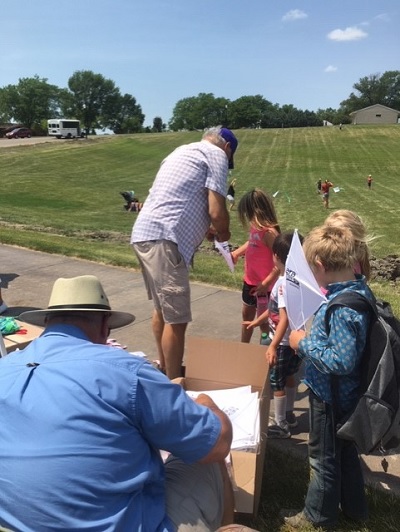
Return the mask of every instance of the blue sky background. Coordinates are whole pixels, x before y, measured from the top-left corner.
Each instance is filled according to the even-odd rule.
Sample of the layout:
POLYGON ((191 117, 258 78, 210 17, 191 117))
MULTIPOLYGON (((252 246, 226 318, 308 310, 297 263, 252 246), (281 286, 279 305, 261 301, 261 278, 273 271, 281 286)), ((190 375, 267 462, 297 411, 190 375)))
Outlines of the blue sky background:
POLYGON ((234 100, 241 96, 259 94, 273 103, 292 104, 301 109, 336 108, 353 90, 352 85, 362 77, 391 70, 400 70, 400 0, 200 0, 20 0, 12 2, 3 0, 0 7, 2 27, 0 34, 0 87, 18 83, 19 78, 37 75, 60 87, 67 87, 68 78, 77 70, 91 70, 113 80, 123 93, 133 94, 146 116, 145 125, 152 125, 154 116, 160 116, 166 123, 171 117, 174 106, 178 100, 203 92, 234 100))

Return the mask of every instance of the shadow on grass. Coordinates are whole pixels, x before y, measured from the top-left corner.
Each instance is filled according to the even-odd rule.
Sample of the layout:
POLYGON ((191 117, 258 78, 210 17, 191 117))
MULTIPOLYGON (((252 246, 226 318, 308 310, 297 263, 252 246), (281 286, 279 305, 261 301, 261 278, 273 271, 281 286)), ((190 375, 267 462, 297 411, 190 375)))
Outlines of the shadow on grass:
MULTIPOLYGON (((308 461, 267 445, 263 485, 258 515, 251 519, 241 518, 239 522, 262 532, 289 532, 292 528, 284 524, 280 514, 281 508, 302 510, 308 483, 308 461)), ((339 532, 397 532, 400 528, 400 499, 394 496, 368 486, 366 488, 369 506, 370 518, 364 527, 358 527, 349 521, 342 518, 334 531, 339 532)), ((299 532, 307 532, 311 530, 323 530, 310 527, 302 527, 299 532)))

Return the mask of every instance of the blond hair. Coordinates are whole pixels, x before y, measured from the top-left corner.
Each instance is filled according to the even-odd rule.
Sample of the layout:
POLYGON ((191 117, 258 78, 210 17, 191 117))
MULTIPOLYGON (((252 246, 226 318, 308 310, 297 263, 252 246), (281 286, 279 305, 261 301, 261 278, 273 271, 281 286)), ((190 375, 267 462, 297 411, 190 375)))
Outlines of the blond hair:
POLYGON ((256 188, 245 194, 240 200, 238 206, 238 213, 240 221, 244 227, 251 225, 260 230, 271 227, 275 228, 279 233, 280 230, 274 205, 271 197, 266 193, 260 189, 256 188))
POLYGON ((356 263, 358 262, 362 274, 369 280, 370 274, 370 258, 369 247, 368 245, 372 238, 367 236, 367 229, 361 217, 356 213, 350 210, 340 209, 329 215, 325 221, 325 224, 334 227, 344 227, 349 229, 353 236, 355 242, 356 254, 356 263))
POLYGON ((315 228, 304 238, 303 248, 307 261, 311 268, 321 262, 326 271, 336 271, 353 268, 357 260, 356 255, 356 249, 354 237, 349 229, 345 227, 338 227, 325 224, 315 228))

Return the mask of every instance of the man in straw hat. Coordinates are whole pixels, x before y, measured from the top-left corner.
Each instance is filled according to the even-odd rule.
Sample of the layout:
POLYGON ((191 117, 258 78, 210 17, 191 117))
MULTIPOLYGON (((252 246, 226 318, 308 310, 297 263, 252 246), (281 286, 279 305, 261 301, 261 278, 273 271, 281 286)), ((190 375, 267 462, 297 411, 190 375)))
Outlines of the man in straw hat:
POLYGON ((189 279, 189 269, 194 253, 205 237, 223 242, 230 238, 229 225, 229 215, 226 205, 226 187, 229 168, 233 168, 233 158, 238 142, 231 130, 221 127, 215 127, 206 130, 201 141, 178 147, 163 160, 150 192, 133 227, 131 241, 141 267, 149 298, 153 300, 154 308, 152 324, 160 361, 160 367, 172 379, 181 376, 181 369, 184 352, 184 343, 187 324, 192 320, 189 279))
POLYGON ((224 460, 230 449, 232 430, 229 419, 204 393, 194 402, 182 389, 141 357, 105 345, 109 330, 127 325, 135 319, 130 313, 113 311, 99 281, 95 276, 88 275, 68 279, 60 278, 55 282, 47 309, 24 312, 20 317, 33 324, 46 326, 43 334, 23 350, 14 352, 0 359, 0 406, 2 413, 0 428, 0 525, 15 530, 35 531, 62 530, 175 531, 183 524, 200 526, 195 530, 213 530, 232 521, 232 498, 224 460), (159 449, 171 453, 164 465, 159 449))

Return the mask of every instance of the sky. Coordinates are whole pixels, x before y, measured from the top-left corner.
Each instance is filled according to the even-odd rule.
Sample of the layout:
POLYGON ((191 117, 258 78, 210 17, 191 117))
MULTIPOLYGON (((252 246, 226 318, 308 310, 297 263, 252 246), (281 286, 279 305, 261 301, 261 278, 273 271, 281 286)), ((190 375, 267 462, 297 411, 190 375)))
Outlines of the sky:
POLYGON ((17 83, 20 78, 38 76, 59 87, 67 87, 69 78, 75 71, 90 70, 114 81, 121 92, 133 95, 145 115, 145 125, 152 125, 154 117, 161 117, 166 124, 171 118, 175 104, 181 99, 207 93, 233 101, 241 96, 258 95, 275 104, 291 104, 300 109, 336 108, 354 91, 353 86, 362 77, 400 69, 400 4, 399 0, 148 0, 19 0, 13 3, 2 0, 0 6, 1 31, 0 36, 0 87, 17 83))

